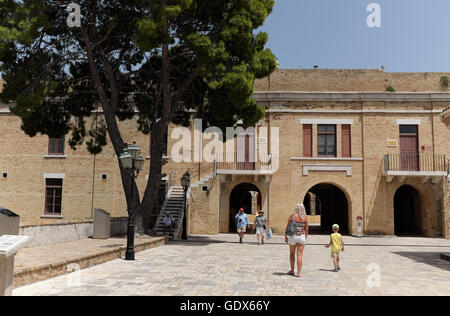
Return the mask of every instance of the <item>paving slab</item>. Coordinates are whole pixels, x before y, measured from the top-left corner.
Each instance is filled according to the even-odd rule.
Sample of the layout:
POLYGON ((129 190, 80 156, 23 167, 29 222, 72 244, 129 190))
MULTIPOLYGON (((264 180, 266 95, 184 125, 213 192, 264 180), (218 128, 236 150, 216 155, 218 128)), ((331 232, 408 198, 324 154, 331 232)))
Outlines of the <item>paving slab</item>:
POLYGON ((52 279, 17 288, 12 293, 17 296, 28 295, 82 295, 86 296, 107 295, 119 296, 136 295, 225 296, 243 296, 269 295, 273 296, 344 295, 450 295, 450 262, 439 259, 441 254, 450 252, 450 240, 427 238, 418 238, 376 237, 364 238, 344 237, 346 247, 342 257, 342 269, 339 273, 332 272, 332 262, 329 249, 324 247, 328 242, 329 236, 310 236, 304 252, 304 261, 301 279, 286 275, 289 268, 289 251, 281 236, 276 236, 264 245, 258 246, 254 236, 247 236, 243 244, 239 244, 236 235, 220 235, 216 236, 191 236, 188 242, 173 241, 165 245, 140 252, 136 256, 136 261, 115 260, 77 272, 80 283, 67 282, 72 275, 60 276, 52 279))

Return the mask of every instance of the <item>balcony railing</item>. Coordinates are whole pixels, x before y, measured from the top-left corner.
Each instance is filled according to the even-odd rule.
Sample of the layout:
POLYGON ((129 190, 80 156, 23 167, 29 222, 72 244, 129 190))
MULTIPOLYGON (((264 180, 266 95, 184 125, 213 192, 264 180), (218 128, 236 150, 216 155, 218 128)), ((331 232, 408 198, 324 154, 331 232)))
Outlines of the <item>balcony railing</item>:
POLYGON ((384 160, 385 172, 393 171, 400 172, 449 172, 449 161, 445 155, 439 154, 389 154, 384 156, 384 160))
POLYGON ((216 170, 223 171, 232 171, 238 174, 240 170, 243 173, 249 173, 268 172, 272 171, 272 166, 271 155, 267 155, 265 161, 250 161, 250 159, 246 159, 240 154, 235 153, 231 154, 224 154, 222 159, 217 159, 215 163, 216 170))

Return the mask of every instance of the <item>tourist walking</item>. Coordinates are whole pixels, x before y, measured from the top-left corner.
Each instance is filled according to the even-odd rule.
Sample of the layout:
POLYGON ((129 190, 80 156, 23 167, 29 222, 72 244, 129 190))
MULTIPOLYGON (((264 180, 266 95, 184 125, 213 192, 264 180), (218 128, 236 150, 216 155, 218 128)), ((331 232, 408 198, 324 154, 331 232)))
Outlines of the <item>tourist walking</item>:
POLYGON ((167 212, 163 219, 164 229, 164 233, 167 234, 168 229, 171 235, 172 234, 173 228, 174 219, 171 215, 170 212, 167 212))
POLYGON ((326 248, 329 248, 331 245, 331 256, 333 260, 334 268, 333 272, 337 272, 341 269, 339 264, 340 260, 339 255, 341 251, 344 251, 344 242, 341 234, 339 234, 339 225, 335 224, 331 227, 334 233, 330 235, 330 241, 326 248))
POLYGON ((266 230, 268 229, 269 224, 267 219, 264 215, 264 213, 261 209, 258 213, 258 216, 256 216, 253 226, 253 230, 255 230, 256 228, 257 244, 260 245, 260 241, 263 245, 264 243, 264 239, 266 234, 266 230))
POLYGON ((247 214, 245 213, 243 208, 240 208, 239 212, 235 217, 237 225, 237 232, 239 237, 239 241, 242 245, 243 242, 243 240, 246 230, 246 229, 249 224, 249 220, 247 214))
POLYGON ((285 242, 289 244, 290 250, 290 262, 291 270, 287 273, 290 275, 294 275, 295 265, 295 259, 297 254, 297 272, 296 276, 301 278, 301 271, 303 263, 302 257, 303 253, 306 243, 308 237, 309 231, 308 221, 305 208, 303 204, 297 204, 295 208, 295 213, 290 216, 286 227, 285 236, 285 242))

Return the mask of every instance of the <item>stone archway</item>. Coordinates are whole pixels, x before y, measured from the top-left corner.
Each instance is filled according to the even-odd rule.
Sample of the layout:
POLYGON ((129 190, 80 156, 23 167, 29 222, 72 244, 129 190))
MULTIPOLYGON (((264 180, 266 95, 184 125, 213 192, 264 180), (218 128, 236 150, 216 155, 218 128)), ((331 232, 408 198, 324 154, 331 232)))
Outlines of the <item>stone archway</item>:
POLYGON ((310 225, 310 230, 313 234, 316 231, 322 233, 331 233, 331 228, 333 224, 338 224, 340 227, 340 234, 349 234, 349 215, 350 211, 349 206, 350 204, 345 192, 335 185, 327 183, 322 183, 316 185, 309 189, 304 198, 303 203, 309 216, 320 216, 320 224, 316 225, 310 225))
POLYGON ((242 183, 234 187, 230 194, 230 219, 229 232, 236 232, 236 226, 234 222, 234 217, 238 212, 240 208, 244 208, 245 213, 250 214, 256 214, 258 210, 262 209, 262 197, 261 192, 257 186, 253 184, 249 183, 242 183))
POLYGON ((422 224, 423 220, 422 215, 420 194, 412 185, 402 185, 397 190, 394 196, 394 231, 395 235, 423 235, 422 224))

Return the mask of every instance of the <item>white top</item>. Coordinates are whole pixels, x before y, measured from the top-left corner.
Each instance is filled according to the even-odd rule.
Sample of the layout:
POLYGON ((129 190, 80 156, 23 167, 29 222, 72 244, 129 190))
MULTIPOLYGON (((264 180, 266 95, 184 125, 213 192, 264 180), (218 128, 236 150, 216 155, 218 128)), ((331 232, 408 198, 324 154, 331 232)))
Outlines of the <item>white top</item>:
POLYGON ((168 216, 164 216, 163 221, 164 224, 168 226, 168 225, 172 225, 171 224, 174 220, 172 216, 166 217, 168 216))
POLYGON ((9 235, 4 235, 0 237, 0 257, 9 257, 15 254, 19 250, 26 246, 29 242, 31 238, 27 236, 9 235))

